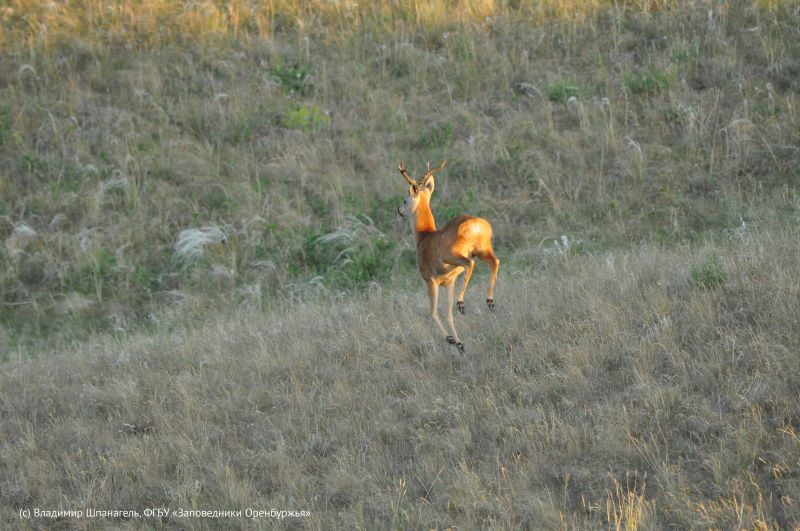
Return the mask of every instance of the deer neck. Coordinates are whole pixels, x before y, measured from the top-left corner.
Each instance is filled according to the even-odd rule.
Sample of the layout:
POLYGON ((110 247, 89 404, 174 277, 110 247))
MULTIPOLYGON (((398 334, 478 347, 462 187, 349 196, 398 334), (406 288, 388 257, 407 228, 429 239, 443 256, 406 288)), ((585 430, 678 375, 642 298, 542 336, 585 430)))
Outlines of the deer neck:
POLYGON ((423 198, 420 202, 412 218, 412 227, 417 242, 419 242, 425 234, 436 231, 436 227, 434 218, 427 200, 423 198))

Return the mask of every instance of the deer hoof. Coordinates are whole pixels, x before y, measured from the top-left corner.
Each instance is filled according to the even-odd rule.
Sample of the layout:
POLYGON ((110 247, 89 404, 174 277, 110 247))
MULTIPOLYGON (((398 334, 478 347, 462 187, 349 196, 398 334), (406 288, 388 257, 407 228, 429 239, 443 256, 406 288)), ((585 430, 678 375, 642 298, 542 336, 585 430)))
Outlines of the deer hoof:
POLYGON ((457 308, 459 313, 463 315, 465 314, 465 307, 463 301, 458 301, 457 304, 457 308))
POLYGON ((457 343, 454 337, 449 335, 445 338, 447 342, 447 343, 453 345, 457 345, 457 343))
POLYGON ((493 299, 487 299, 487 304, 490 311, 494 311, 495 309, 495 304, 493 299))
POLYGON ((465 354, 465 350, 464 346, 462 342, 456 342, 455 345, 457 349, 460 354, 465 354))

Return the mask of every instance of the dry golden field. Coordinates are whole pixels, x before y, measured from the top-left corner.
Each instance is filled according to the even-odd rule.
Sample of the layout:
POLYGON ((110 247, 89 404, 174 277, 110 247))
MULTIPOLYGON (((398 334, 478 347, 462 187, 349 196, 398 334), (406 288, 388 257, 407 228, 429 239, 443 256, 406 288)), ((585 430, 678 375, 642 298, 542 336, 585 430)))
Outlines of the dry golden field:
POLYGON ((791 529, 800 527, 800 6, 796 1, 469 1, 85 1, 8 0, 0 12, 0 528, 589 529, 791 529), (467 315, 455 318, 468 352, 462 357, 439 336, 429 320, 408 225, 395 214, 407 187, 394 167, 403 159, 416 176, 427 160, 445 160, 431 204, 438 223, 467 212, 492 221, 500 268, 495 314, 485 310, 486 267, 479 263, 467 294, 467 315), (179 511, 267 511, 257 518, 180 515, 179 511), (87 510, 136 510, 140 517, 88 516, 87 510), (25 518, 31 510, 75 512, 25 518), (275 519, 269 511, 307 511, 275 519))

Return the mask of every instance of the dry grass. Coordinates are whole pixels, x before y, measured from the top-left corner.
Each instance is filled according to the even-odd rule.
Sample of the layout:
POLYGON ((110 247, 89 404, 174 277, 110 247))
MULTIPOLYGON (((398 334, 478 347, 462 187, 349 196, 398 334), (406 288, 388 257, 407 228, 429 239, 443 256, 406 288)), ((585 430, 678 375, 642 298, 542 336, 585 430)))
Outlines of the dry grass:
POLYGON ((455 20, 445 16, 454 3, 302 3, 313 15, 299 11, 301 3, 88 2, 84 11, 69 3, 18 1, 2 10, 6 40, 0 48, 0 277, 0 350, 24 349, 41 342, 53 345, 116 329, 132 332, 190 314, 185 309, 253 302, 264 309, 311 290, 356 291, 376 283, 413 277, 413 255, 406 228, 393 212, 404 188, 391 168, 402 158, 414 169, 427 159, 450 160, 432 205, 441 221, 463 212, 486 216, 495 224, 499 251, 508 265, 541 264, 566 234, 571 257, 646 242, 669 244, 717 239, 743 220, 763 226, 797 222, 799 14, 792 3, 720 3, 710 11, 695 4, 542 2, 535 8, 476 2, 459 4, 455 20), (225 245, 208 246, 189 263, 173 258, 183 232, 215 226, 226 230, 225 245), (266 19, 251 24, 243 13, 249 9, 266 19), (565 17, 568 9, 582 10, 585 16, 565 17), (19 239, 26 226, 37 236, 19 239), (179 16, 200 16, 198 26, 179 16), (326 235, 345 235, 332 243, 326 235))
MULTIPOLYGON (((280 525, 316 528, 788 528, 800 526, 800 429, 798 297, 800 12, 795 1, 662 2, 544 1, 215 2, 10 0, 0 7, 0 417, 0 527, 18 527, 18 509, 270 508, 311 511, 310 517, 280 525), (501 261, 497 314, 481 314, 479 275, 467 296, 469 314, 459 322, 469 354, 459 358, 433 335, 416 275, 410 234, 394 212, 405 187, 393 168, 401 158, 415 171, 424 160, 449 160, 431 205, 440 222, 466 211, 492 220, 501 261)), ((270 527, 273 522, 170 520, 30 522, 32 527, 270 527)))
MULTIPOLYGON (((176 508, 242 510, 246 507, 309 510, 312 516, 283 524, 302 528, 597 528, 790 528, 800 524, 800 405, 798 234, 758 233, 716 250, 729 276, 725 284, 711 291, 694 285, 689 269, 696 255, 688 248, 670 251, 652 247, 589 258, 533 276, 508 275, 499 286, 497 314, 481 313, 477 290, 468 295, 469 314, 459 321, 470 354, 461 356, 432 335, 422 292, 382 291, 341 302, 302 304, 266 315, 246 311, 193 329, 117 340, 103 337, 39 359, 6 362, 0 381, 0 490, 3 528, 18 526, 18 508, 176 508)), ((246 520, 149 520, 146 526, 239 528, 246 520)), ((138 527, 144 522, 115 520, 112 525, 138 527)))
MULTIPOLYGON (((635 0, 612 2, 605 0, 544 0, 534 3, 511 4, 494 0, 430 0, 426 2, 379 0, 372 2, 341 2, 281 0, 187 1, 144 0, 133 5, 119 0, 96 0, 84 2, 79 10, 74 5, 36 0, 9 0, 0 12, 3 31, 0 35, 0 46, 56 46, 79 35, 101 40, 111 39, 138 47, 158 46, 177 42, 188 43, 217 39, 251 37, 268 38, 280 32, 290 30, 310 33, 320 29, 333 33, 349 34, 355 31, 393 32, 410 26, 438 30, 455 28, 465 24, 484 22, 488 18, 512 14, 537 23, 555 20, 579 22, 595 16, 604 9, 633 10, 647 13, 670 7, 667 1, 635 0)), ((784 1, 761 2, 769 9, 791 5, 784 1)))

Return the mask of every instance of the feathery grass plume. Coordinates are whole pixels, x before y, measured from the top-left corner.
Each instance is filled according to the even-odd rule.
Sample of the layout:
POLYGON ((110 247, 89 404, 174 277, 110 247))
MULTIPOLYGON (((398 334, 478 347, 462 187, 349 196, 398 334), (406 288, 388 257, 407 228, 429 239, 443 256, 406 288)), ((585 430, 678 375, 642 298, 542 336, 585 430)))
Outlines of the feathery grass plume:
POLYGON ((7 239, 5 243, 11 258, 15 259, 19 258, 28 246, 37 239, 38 233, 28 225, 24 223, 19 223, 14 228, 11 234, 7 239))
POLYGON ((316 242, 338 252, 332 259, 337 263, 345 263, 361 247, 372 249, 375 239, 384 239, 385 235, 376 228, 372 219, 367 216, 347 216, 342 223, 336 230, 319 237, 316 242))
POLYGON ((215 225, 198 228, 192 228, 181 231, 174 247, 173 261, 183 266, 187 266, 197 262, 203 255, 206 248, 210 246, 224 244, 227 240, 227 234, 225 229, 215 225))
POLYGON ((316 238, 312 243, 312 248, 316 255, 315 260, 321 264, 323 270, 333 273, 335 277, 346 284, 360 285, 373 280, 388 278, 392 271, 396 257, 388 252, 395 246, 375 225, 370 216, 347 216, 341 225, 334 231, 316 238))
POLYGON ((751 224, 745 221, 740 214, 740 225, 735 228, 728 228, 724 229, 723 233, 726 234, 729 239, 736 239, 743 240, 750 230, 751 228, 751 224))
POLYGON ((560 238, 552 237, 546 237, 540 241, 538 248, 542 249, 543 244, 548 240, 552 240, 552 247, 548 246, 543 248, 542 252, 544 257, 557 256, 561 258, 566 262, 571 258, 571 256, 577 253, 579 248, 584 245, 584 241, 579 239, 571 238, 564 233, 560 238))

